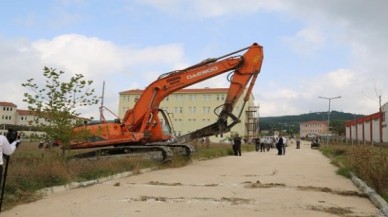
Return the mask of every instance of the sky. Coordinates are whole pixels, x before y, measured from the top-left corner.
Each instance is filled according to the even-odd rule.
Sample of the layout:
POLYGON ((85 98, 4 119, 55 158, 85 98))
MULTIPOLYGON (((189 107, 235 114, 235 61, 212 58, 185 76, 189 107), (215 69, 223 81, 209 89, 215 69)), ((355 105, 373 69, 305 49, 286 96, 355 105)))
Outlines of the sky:
MULTIPOLYGON (((184 68, 211 57, 219 57, 248 46, 256 42, 264 47, 264 59, 262 68, 253 90, 253 95, 261 117, 305 114, 325 111, 332 110, 365 115, 379 112, 379 95, 384 105, 388 99, 388 1, 384 0, 238 0, 113 0, 109 1, 93 0, 36 0, 32 1, 4 0, 0 2, 0 101, 13 102, 20 109, 28 109, 23 100, 23 93, 30 91, 20 85, 32 77, 37 82, 44 82, 43 70, 45 66, 63 71, 68 78, 75 74, 83 74, 87 80, 93 80, 93 88, 100 97, 105 80, 104 105, 118 114, 119 92, 132 89, 143 89, 164 73, 184 68), (332 98, 338 96, 342 98, 329 100, 320 98, 332 98)), ((190 87, 229 87, 225 76, 218 76, 190 87)), ((99 118, 98 110, 99 104, 80 109, 81 116, 99 118)))

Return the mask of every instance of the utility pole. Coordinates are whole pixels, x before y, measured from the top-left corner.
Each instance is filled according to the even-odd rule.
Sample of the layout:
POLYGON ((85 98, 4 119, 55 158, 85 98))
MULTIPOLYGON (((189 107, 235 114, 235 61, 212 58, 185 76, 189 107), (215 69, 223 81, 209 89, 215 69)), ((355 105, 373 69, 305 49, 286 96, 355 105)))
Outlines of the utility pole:
POLYGON ((382 111, 381 99, 381 95, 379 95, 379 117, 380 115, 379 122, 379 126, 380 142, 380 146, 383 142, 382 127, 382 122, 383 118, 382 111))
POLYGON ((329 98, 331 97, 324 97, 320 96, 317 98, 326 99, 329 101, 328 114, 328 129, 327 136, 326 145, 328 145, 329 136, 330 128, 330 112, 331 100, 336 99, 342 98, 340 97, 342 96, 333 97, 329 98))
POLYGON ((101 99, 101 105, 99 109, 100 111, 100 120, 101 122, 105 122, 106 121, 103 113, 104 105, 104 99, 105 85, 105 81, 103 81, 102 96, 100 97, 101 99))

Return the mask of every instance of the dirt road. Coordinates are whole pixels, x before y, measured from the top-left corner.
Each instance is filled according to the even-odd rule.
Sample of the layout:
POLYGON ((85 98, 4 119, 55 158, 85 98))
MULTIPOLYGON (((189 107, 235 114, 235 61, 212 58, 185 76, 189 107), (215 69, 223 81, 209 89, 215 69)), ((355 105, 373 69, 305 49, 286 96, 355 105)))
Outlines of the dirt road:
POLYGON ((183 168, 161 170, 114 180, 88 187, 52 194, 43 199, 29 204, 18 206, 11 210, 2 213, 2 217, 42 217, 46 216, 67 217, 130 217, 156 216, 160 217, 183 216, 193 217, 204 216, 220 216, 224 217, 241 216, 247 217, 268 216, 299 216, 352 216, 363 217, 378 216, 378 210, 353 184, 350 180, 335 174, 336 169, 318 150, 311 150, 306 142, 300 150, 291 145, 284 156, 277 156, 274 149, 267 153, 256 152, 244 153, 241 157, 231 156, 210 160, 195 162, 183 168))

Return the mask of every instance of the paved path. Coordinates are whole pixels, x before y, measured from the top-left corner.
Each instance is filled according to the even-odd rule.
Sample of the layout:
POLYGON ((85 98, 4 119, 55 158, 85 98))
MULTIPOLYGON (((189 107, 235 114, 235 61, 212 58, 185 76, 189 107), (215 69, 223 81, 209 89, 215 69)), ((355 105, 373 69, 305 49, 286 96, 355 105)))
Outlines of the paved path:
POLYGON ((353 216, 362 217, 378 216, 378 210, 353 184, 350 180, 335 174, 336 168, 319 151, 310 149, 308 144, 304 144, 301 149, 296 149, 292 146, 288 148, 285 156, 277 156, 274 149, 266 153, 255 152, 245 153, 241 157, 231 156, 210 160, 195 162, 185 167, 155 171, 134 176, 117 179, 88 187, 52 194, 43 199, 29 204, 18 206, 11 210, 2 213, 2 217, 42 217, 46 216, 67 217, 138 217, 153 216, 162 217, 181 216, 196 217, 200 216, 209 217, 221 216, 225 217, 240 216, 238 217, 277 216, 299 217, 304 216, 342 216, 349 217, 353 216))

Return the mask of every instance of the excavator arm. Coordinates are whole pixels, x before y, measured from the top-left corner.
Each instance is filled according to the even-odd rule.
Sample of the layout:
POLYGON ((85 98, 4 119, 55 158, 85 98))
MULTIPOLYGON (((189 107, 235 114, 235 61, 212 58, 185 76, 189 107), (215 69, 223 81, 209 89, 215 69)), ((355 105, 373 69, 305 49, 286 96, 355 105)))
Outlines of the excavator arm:
MULTIPOLYGON (((231 113, 235 104, 242 94, 247 85, 250 83, 247 93, 246 101, 252 89, 254 83, 260 70, 263 58, 263 52, 262 47, 255 43, 248 47, 217 58, 208 59, 198 64, 189 67, 185 69, 171 72, 162 75, 145 89, 143 93, 138 100, 133 109, 127 111, 123 119, 123 122, 130 132, 148 132, 155 128, 153 123, 158 122, 158 118, 156 114, 160 104, 166 97, 175 92, 186 87, 216 76, 233 70, 233 73, 225 103, 218 122, 226 122, 227 117, 233 117, 231 113), (242 56, 231 56, 234 54, 247 50, 242 56)), ((209 133, 204 134, 208 135, 209 133)))
POLYGON ((240 118, 243 110, 250 96, 256 80, 260 71, 262 65, 263 57, 263 51, 262 47, 254 43, 253 45, 245 49, 249 50, 241 57, 242 61, 234 70, 230 81, 230 85, 226 99, 222 109, 218 116, 218 120, 213 124, 207 126, 203 128, 177 138, 177 142, 184 142, 193 140, 199 138, 215 135, 222 134, 230 131, 233 126, 240 122, 240 118), (243 105, 237 117, 232 112, 235 105, 243 93, 245 89, 246 89, 243 105), (228 124, 227 122, 228 118, 232 118, 232 123, 228 124))

